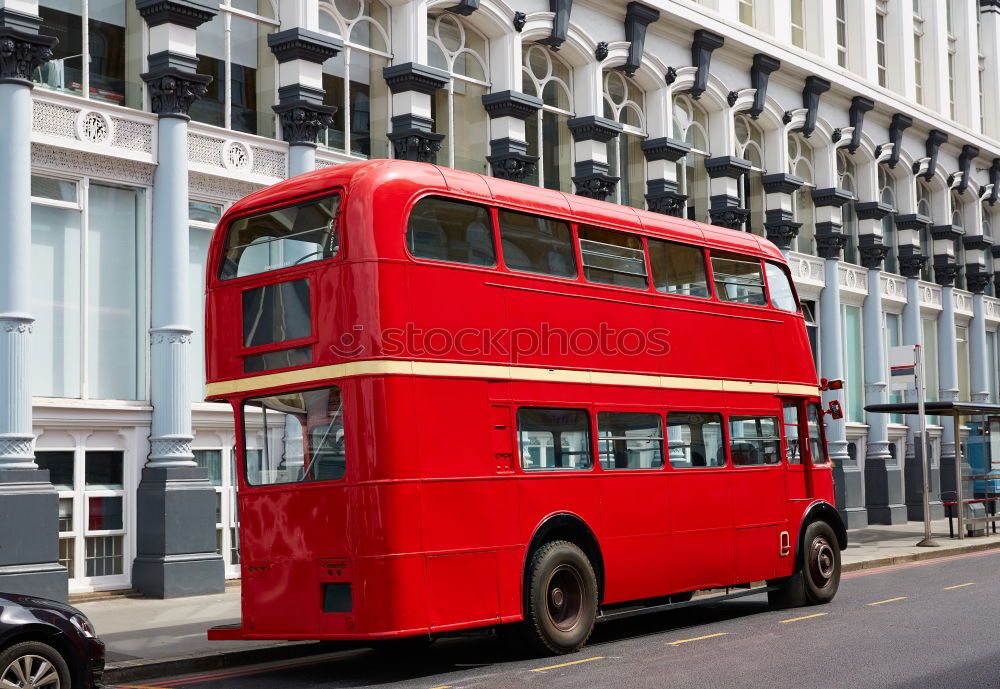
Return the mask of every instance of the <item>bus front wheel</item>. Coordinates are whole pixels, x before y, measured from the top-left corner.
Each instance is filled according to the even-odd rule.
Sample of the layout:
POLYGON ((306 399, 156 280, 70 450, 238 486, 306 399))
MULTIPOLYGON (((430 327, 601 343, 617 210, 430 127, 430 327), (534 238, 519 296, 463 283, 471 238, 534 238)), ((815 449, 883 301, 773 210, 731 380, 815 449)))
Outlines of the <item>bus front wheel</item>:
POLYGON ((552 541, 537 549, 531 561, 528 582, 528 593, 523 629, 525 639, 533 649, 543 653, 563 654, 576 651, 584 645, 590 636, 597 618, 598 598, 597 579, 592 565, 583 551, 576 545, 567 541, 552 541))
POLYGON ((800 567, 794 575, 783 582, 780 589, 769 592, 769 603, 781 607, 822 604, 830 602, 834 597, 839 587, 841 572, 841 563, 840 550, 836 536, 831 526, 823 521, 816 521, 809 524, 804 533, 800 567))

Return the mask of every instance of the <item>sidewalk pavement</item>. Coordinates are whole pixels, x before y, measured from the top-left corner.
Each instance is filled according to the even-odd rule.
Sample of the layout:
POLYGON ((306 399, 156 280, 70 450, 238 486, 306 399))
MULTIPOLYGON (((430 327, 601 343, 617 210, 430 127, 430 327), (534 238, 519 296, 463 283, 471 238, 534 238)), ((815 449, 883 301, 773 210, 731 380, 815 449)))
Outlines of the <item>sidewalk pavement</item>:
MULTIPOLYGON (((126 595, 112 595, 83 603, 71 596, 70 601, 90 618, 107 646, 107 671, 105 681, 110 684, 148 679, 169 674, 183 674, 285 659, 333 651, 330 645, 313 642, 236 641, 230 642, 207 641, 205 632, 209 627, 240 622, 240 586, 230 584, 222 594, 160 600, 126 595)), ((961 539, 949 539, 947 519, 933 522, 933 533, 939 544, 938 548, 916 547, 923 535, 922 521, 893 526, 875 526, 849 531, 849 546, 842 554, 843 571, 848 572, 1000 548, 1000 534, 961 539)))

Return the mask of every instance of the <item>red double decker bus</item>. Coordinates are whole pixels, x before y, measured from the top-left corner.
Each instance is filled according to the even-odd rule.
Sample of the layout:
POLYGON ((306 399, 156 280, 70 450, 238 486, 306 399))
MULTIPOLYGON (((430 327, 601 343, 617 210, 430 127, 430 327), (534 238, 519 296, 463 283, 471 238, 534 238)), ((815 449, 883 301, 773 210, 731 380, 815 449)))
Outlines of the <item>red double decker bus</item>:
POLYGON ((582 647, 598 619, 690 603, 694 591, 765 591, 780 604, 826 603, 837 591, 846 532, 835 509, 816 375, 806 332, 784 259, 774 245, 752 235, 427 164, 376 161, 336 166, 277 184, 235 204, 221 221, 210 248, 206 317, 208 397, 233 405, 238 431, 242 624, 209 632, 216 639, 391 639, 514 623, 538 650, 562 654, 582 647))

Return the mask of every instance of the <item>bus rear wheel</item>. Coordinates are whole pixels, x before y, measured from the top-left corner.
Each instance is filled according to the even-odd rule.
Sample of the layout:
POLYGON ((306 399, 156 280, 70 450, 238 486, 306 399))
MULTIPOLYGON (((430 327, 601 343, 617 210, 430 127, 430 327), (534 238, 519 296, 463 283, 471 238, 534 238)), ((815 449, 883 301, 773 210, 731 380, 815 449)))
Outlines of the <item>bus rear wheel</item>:
POLYGON ((540 547, 532 558, 529 571, 528 590, 523 636, 532 649, 543 653, 560 654, 571 653, 581 648, 590 637, 597 617, 598 600, 597 579, 592 565, 583 551, 576 545, 567 541, 552 541, 540 547))
POLYGON ((809 524, 804 534, 800 568, 794 575, 785 581, 780 589, 769 593, 769 604, 782 607, 823 604, 830 602, 837 593, 841 575, 841 562, 840 551, 836 536, 831 526, 823 521, 816 521, 809 524))

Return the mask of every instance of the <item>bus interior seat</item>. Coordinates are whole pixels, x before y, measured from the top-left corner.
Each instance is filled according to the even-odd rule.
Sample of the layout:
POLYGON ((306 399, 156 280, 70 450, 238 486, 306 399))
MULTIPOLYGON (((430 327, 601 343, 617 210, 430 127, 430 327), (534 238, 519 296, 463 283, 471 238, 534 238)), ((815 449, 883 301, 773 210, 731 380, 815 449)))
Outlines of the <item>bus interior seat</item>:
POLYGON ((706 457, 704 449, 704 446, 692 446, 690 450, 691 466, 698 466, 702 467, 706 466, 706 457))
POLYGON ((474 220, 466 229, 466 243, 468 247, 467 262, 472 265, 489 266, 495 264, 495 254, 491 229, 480 220, 474 220))
POLYGON ((752 443, 734 443, 731 447, 731 452, 734 465, 755 465, 760 463, 757 450, 752 443))

